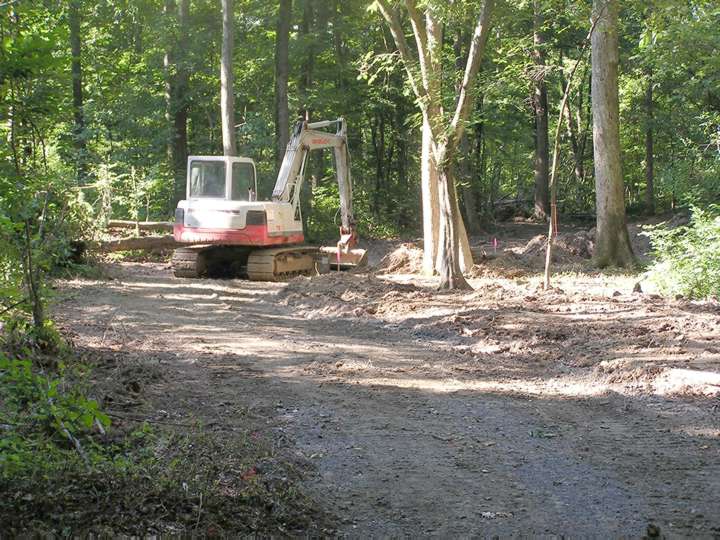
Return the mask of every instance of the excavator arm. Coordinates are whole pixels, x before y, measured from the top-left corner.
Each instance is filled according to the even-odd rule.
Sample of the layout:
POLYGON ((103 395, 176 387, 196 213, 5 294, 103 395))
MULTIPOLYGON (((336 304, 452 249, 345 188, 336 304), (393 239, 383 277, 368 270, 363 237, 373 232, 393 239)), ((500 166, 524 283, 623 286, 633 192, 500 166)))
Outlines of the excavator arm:
POLYGON ((336 120, 311 123, 302 120, 296 124, 290 137, 272 195, 273 201, 290 202, 297 217, 300 212, 300 196, 305 175, 305 168, 310 151, 329 148, 333 148, 337 182, 339 188, 341 223, 340 233, 341 237, 337 250, 347 252, 355 245, 357 237, 352 207, 352 185, 345 119, 340 118, 336 120), (334 125, 336 126, 336 133, 321 130, 334 125))

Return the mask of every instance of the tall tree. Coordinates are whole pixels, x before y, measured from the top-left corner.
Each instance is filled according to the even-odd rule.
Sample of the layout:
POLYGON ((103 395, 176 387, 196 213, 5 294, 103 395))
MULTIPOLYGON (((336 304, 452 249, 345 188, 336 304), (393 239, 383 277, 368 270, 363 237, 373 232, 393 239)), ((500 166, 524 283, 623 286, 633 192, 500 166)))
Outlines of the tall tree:
POLYGON ((223 27, 221 61, 221 112, 223 143, 223 151, 225 156, 233 156, 237 155, 235 128, 234 122, 235 118, 234 109, 234 80, 232 68, 234 37, 233 12, 233 0, 222 0, 223 27))
POLYGON ((542 10, 541 0, 533 0, 533 37, 534 41, 533 58, 535 66, 533 77, 533 105, 535 120, 535 130, 534 179, 535 183, 534 198, 534 218, 545 220, 549 214, 549 146, 548 123, 548 103, 547 90, 545 82, 545 37, 543 31, 544 18, 542 10))
POLYGON ((655 214, 654 175, 654 148, 653 129, 654 113, 653 90, 653 84, 652 73, 648 69, 648 77, 645 98, 646 119, 645 134, 645 175, 646 179, 645 200, 645 207, 647 214, 651 216, 655 214))
POLYGON ((277 169, 279 168, 289 139, 289 123, 290 125, 288 97, 289 61, 289 37, 292 14, 292 0, 280 0, 276 26, 275 57, 275 125, 276 145, 275 160, 277 169))
POLYGON ((470 288, 461 272, 460 259, 460 231, 464 229, 459 211, 453 168, 458 148, 473 101, 473 88, 488 39, 493 0, 486 0, 477 19, 460 88, 455 101, 455 108, 451 117, 447 118, 444 112, 442 94, 442 70, 443 66, 442 49, 442 21, 432 6, 426 6, 423 18, 414 0, 405 0, 404 4, 410 19, 417 48, 417 61, 413 55, 406 40, 398 10, 385 0, 377 0, 377 4, 391 31, 393 38, 402 58, 408 79, 415 94, 430 136, 430 145, 438 178, 438 197, 440 210, 438 259, 441 289, 470 288), (415 64, 420 65, 420 76, 416 73, 415 64))
MULTIPOLYGON (((440 243, 440 204, 438 183, 439 179, 438 169, 432 147, 432 129, 427 120, 423 117, 421 156, 421 190, 423 225, 423 273, 430 276, 440 271, 440 256, 441 252, 440 243)), ((469 270, 473 263, 467 235, 462 218, 458 217, 458 224, 459 262, 461 271, 469 270)), ((442 26, 438 24, 435 37, 428 37, 428 48, 432 48, 436 42, 438 47, 442 46, 442 26)), ((433 68, 438 79, 442 78, 442 65, 438 57, 433 63, 433 68)), ((458 50, 458 57, 457 61, 458 69, 462 71, 466 61, 458 50)), ((462 81, 458 81, 457 92, 461 89, 462 81)), ((460 145, 463 145, 462 139, 466 138, 463 133, 460 145)), ((459 206, 456 198, 457 213, 459 206)))
POLYGON ((73 140, 75 151, 76 177, 78 185, 82 184, 86 175, 86 144, 84 131, 85 125, 83 106, 84 106, 81 52, 81 17, 80 12, 82 5, 82 0, 71 0, 68 5, 68 20, 71 51, 71 67, 74 123, 73 134, 73 140))
POLYGON ((312 35, 313 24, 315 17, 315 0, 304 0, 300 30, 302 40, 304 56, 301 66, 300 77, 298 87, 301 103, 301 109, 299 112, 304 118, 309 119, 311 114, 310 107, 309 98, 310 89, 313 83, 313 74, 315 63, 315 41, 312 35))
POLYGON ((593 133, 597 221, 594 260, 599 267, 614 266, 622 267, 632 265, 635 261, 626 224, 623 178, 622 174, 619 129, 619 104, 618 77, 619 61, 618 38, 618 0, 593 0, 593 18, 596 26, 591 38, 592 58, 592 91, 593 133))
POLYGON ((187 56, 185 44, 188 39, 189 0, 180 0, 175 6, 175 0, 166 0, 164 9, 167 22, 166 28, 175 28, 175 32, 170 32, 164 61, 166 81, 166 117, 170 130, 170 136, 168 140, 168 156, 173 172, 174 181, 173 206, 185 195, 185 182, 188 150, 187 127, 189 103, 188 94, 188 79, 187 56))

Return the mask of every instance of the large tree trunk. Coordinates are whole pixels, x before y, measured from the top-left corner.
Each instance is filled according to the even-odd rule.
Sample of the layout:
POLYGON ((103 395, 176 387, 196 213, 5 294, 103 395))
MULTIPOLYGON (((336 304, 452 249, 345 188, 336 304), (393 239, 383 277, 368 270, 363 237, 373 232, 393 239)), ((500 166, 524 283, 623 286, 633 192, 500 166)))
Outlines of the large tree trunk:
POLYGON ((597 228, 594 260, 599 267, 614 266, 624 267, 634 264, 634 257, 630 243, 626 222, 623 179, 622 175, 619 130, 618 70, 619 59, 617 26, 618 18, 618 0, 593 0, 593 18, 598 21, 591 39, 592 53, 592 90, 593 132, 596 196, 597 228))
POLYGON ((534 79, 533 104, 535 119, 535 139, 534 172, 535 187, 534 196, 534 215, 536 219, 546 220, 550 212, 549 203, 549 146, 548 123, 548 105, 547 92, 544 75, 545 69, 545 53, 544 49, 545 39, 542 32, 543 20, 540 0, 534 0, 533 4, 534 14, 534 46, 533 55, 536 71, 534 79))
POLYGON ((280 0, 276 30, 275 67, 275 123, 276 145, 275 160, 277 169, 279 170, 289 139, 289 127, 290 123, 288 99, 289 57, 289 36, 292 12, 292 0, 280 0))
POLYGON ((82 185, 86 175, 86 145, 84 132, 83 91, 82 79, 80 11, 82 0, 70 0, 68 7, 68 20, 70 37, 71 53, 72 92, 73 96, 73 111, 74 119, 73 140, 75 149, 76 171, 77 184, 82 185))
POLYGON ((645 99, 646 111, 645 152, 645 174, 646 178, 645 205, 647 214, 651 216, 655 214, 654 177, 654 156, 653 133, 654 110, 653 101, 653 85, 652 74, 650 73, 648 79, 645 99))
MULTIPOLYGON (((429 129, 424 122, 422 134, 421 165, 421 188, 423 223, 423 275, 432 276, 439 272, 441 267, 440 252, 441 228, 439 186, 440 171, 435 162, 432 150, 432 137, 429 129)), ((467 271, 472 267, 473 263, 467 232, 461 217, 457 197, 452 198, 458 218, 458 222, 454 228, 459 244, 459 266, 462 271, 467 271)))
POLYGON ((187 169, 188 145, 188 134, 187 129, 189 105, 189 78, 187 62, 187 56, 185 52, 185 44, 188 38, 189 6, 189 0, 180 0, 178 6, 178 42, 176 66, 176 78, 174 108, 174 115, 173 160, 175 180, 175 198, 173 206, 180 200, 185 198, 187 169))
POLYGON ((438 170, 438 191, 440 206, 440 237, 442 242, 439 246, 438 259, 438 270, 440 277, 439 289, 469 289, 470 287, 463 275, 461 265, 460 232, 460 226, 462 219, 457 209, 458 205, 455 184, 450 164, 438 170))
POLYGON ((237 152, 234 121, 235 117, 234 110, 234 81, 232 68, 234 36, 233 13, 233 0, 222 0, 223 24, 223 32, 221 62, 221 111, 224 156, 236 156, 237 152))
POLYGON ((432 154, 432 137, 428 124, 424 121, 422 131, 421 165, 421 187, 423 222, 423 274, 430 276, 435 274, 438 249, 439 233, 439 219, 438 184, 438 172, 432 154))

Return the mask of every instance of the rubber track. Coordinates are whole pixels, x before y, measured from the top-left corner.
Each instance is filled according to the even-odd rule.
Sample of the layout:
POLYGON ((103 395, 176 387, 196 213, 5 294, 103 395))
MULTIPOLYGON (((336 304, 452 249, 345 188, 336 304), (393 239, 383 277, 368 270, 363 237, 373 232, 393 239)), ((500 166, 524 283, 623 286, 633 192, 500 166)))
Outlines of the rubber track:
POLYGON ((174 251, 171 261, 173 272, 176 277, 187 278, 200 278, 204 270, 203 266, 202 253, 200 250, 192 248, 179 248, 174 251))
POLYGON ((248 257, 247 271, 249 279, 253 281, 280 281, 300 275, 308 275, 315 272, 315 255, 319 248, 307 247, 285 247, 287 248, 263 249, 253 251, 248 257))

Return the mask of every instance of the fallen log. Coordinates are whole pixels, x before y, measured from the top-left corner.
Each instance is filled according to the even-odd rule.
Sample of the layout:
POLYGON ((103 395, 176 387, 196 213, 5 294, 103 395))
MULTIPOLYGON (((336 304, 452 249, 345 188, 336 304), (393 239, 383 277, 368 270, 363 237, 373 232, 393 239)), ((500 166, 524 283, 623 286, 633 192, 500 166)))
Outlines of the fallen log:
POLYGON ((138 229, 145 231, 153 230, 168 231, 173 231, 173 222, 151 222, 147 221, 141 222, 137 222, 130 220, 108 220, 108 228, 138 229))
POLYGON ((114 252, 121 251, 142 250, 165 249, 175 248, 188 245, 176 242, 172 235, 166 235, 162 236, 131 237, 97 242, 96 249, 102 252, 114 252))

